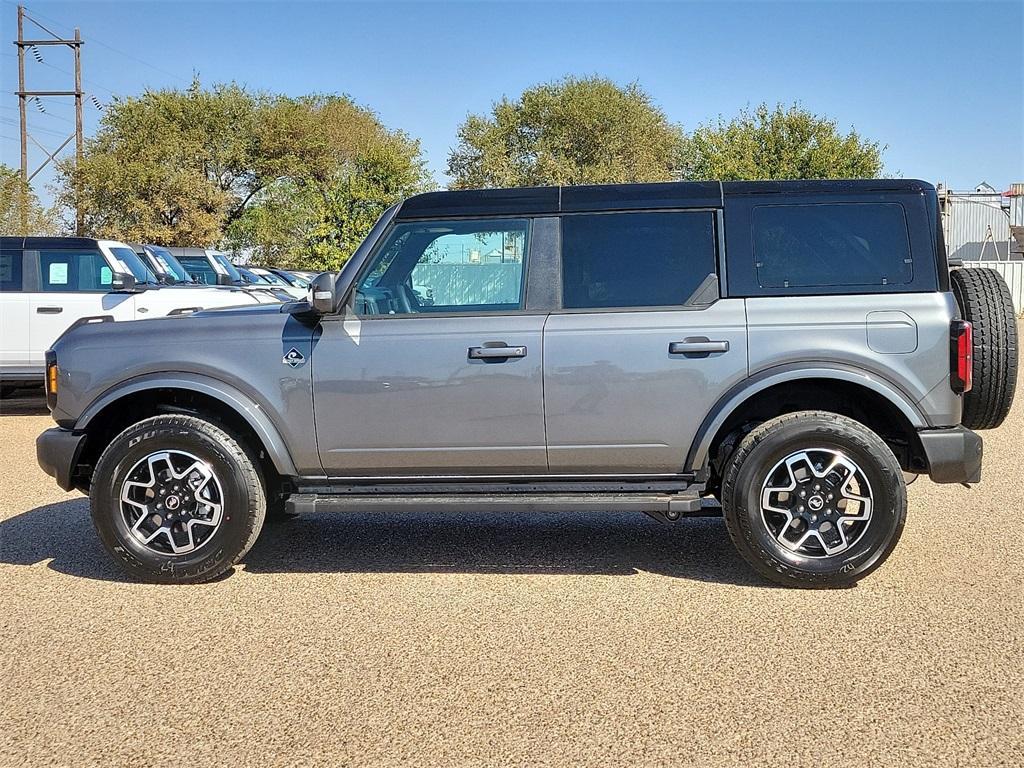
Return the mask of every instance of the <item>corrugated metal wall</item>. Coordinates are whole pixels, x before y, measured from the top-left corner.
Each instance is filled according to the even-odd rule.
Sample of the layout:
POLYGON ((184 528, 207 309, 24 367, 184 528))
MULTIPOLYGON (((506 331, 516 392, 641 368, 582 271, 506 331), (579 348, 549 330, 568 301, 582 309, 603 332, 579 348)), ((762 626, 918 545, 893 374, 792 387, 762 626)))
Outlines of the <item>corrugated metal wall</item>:
POLYGON ((963 196, 951 193, 948 198, 947 214, 944 218, 946 243, 948 256, 966 261, 1007 259, 1009 252, 1009 218, 1001 207, 999 195, 977 195, 963 196))
POLYGON ((968 268, 981 267, 990 267, 1001 273, 1009 286, 1014 303, 1015 310, 1019 314, 1024 311, 1024 261, 976 261, 963 265, 968 268))

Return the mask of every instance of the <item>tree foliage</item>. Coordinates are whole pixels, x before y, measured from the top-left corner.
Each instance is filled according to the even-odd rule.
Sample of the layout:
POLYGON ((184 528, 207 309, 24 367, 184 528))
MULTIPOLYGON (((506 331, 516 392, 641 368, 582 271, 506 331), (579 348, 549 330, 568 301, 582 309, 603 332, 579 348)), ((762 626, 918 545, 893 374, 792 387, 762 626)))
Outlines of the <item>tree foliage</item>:
POLYGON ((691 179, 742 180, 746 179, 859 178, 877 177, 882 171, 881 153, 884 149, 879 143, 864 139, 853 129, 843 135, 835 120, 816 115, 796 104, 786 107, 780 104, 772 108, 763 103, 753 110, 746 109, 730 120, 719 117, 717 121, 699 126, 683 143, 682 176, 691 179))
POLYGON ((535 86, 524 91, 517 100, 505 98, 493 105, 490 116, 470 115, 458 130, 458 146, 449 154, 448 169, 453 188, 461 188, 660 181, 675 179, 682 134, 636 83, 622 87, 603 77, 568 77, 552 83, 535 86))
POLYGON ((50 236, 60 234, 61 227, 57 211, 43 206, 30 186, 22 181, 20 172, 0 162, 0 234, 17 236, 50 236))
POLYGON ((374 114, 341 95, 313 95, 296 98, 250 91, 233 83, 204 89, 196 81, 186 90, 145 91, 141 96, 118 99, 105 111, 99 132, 87 142, 83 161, 62 164, 61 202, 69 206, 82 205, 88 234, 168 245, 202 245, 225 242, 235 247, 251 249, 260 262, 337 268, 351 252, 353 245, 367 229, 365 209, 381 210, 400 196, 423 188, 428 182, 417 144, 403 133, 386 130, 374 114), (329 202, 347 199, 354 194, 362 195, 347 206, 329 202))

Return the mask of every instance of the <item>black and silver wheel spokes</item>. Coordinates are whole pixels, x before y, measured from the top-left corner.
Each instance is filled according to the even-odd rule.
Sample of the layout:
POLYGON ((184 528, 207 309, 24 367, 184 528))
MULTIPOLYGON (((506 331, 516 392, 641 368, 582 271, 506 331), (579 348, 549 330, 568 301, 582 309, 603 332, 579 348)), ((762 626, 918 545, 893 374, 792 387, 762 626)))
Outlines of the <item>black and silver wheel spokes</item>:
POLYGON ((158 553, 178 555, 191 553, 209 541, 221 523, 223 512, 223 492, 219 481, 209 463, 185 451, 167 450, 150 454, 135 464, 123 482, 120 496, 122 516, 131 533, 141 544, 158 553))
POLYGON ((871 488, 865 473, 849 456, 836 450, 820 448, 794 452, 777 463, 769 473, 762 486, 760 502, 762 519, 771 536, 787 549, 808 557, 827 557, 840 554, 857 542, 869 525, 874 506, 871 488))

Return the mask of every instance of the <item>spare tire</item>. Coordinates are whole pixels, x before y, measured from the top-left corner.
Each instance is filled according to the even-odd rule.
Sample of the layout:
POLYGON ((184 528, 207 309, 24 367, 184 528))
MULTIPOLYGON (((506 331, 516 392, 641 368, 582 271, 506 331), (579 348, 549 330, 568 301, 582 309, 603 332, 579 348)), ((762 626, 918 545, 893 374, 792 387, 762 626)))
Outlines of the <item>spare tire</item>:
POLYGON ((951 286, 959 307, 962 319, 971 322, 973 331, 973 388, 964 395, 962 424, 971 429, 988 429, 998 427, 1005 419, 1012 405, 1018 366, 1018 333, 1012 298, 1007 284, 1001 274, 992 268, 972 268, 954 269, 951 273, 951 286))

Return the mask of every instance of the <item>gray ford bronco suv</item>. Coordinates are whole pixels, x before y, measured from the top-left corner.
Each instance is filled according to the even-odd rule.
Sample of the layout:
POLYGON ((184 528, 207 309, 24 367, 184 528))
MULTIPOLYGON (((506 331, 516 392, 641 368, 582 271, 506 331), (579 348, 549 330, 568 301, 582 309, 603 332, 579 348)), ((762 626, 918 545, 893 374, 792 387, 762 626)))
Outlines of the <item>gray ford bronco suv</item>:
POLYGON ((983 446, 974 430, 998 426, 1011 406, 1017 366, 1016 327, 1007 287, 995 271, 948 268, 934 187, 914 179, 621 185, 437 192, 413 197, 388 209, 341 271, 317 277, 308 302, 217 310, 129 323, 85 323, 66 332, 47 354, 47 399, 57 426, 38 437, 38 462, 63 487, 89 493, 94 524, 107 550, 134 576, 154 582, 204 582, 232 568, 254 544, 266 517, 316 511, 639 511, 671 523, 692 515, 722 515, 738 551, 760 574, 782 584, 805 587, 849 586, 878 567, 895 548, 907 515, 906 479, 924 473, 940 484, 979 482, 983 446))

